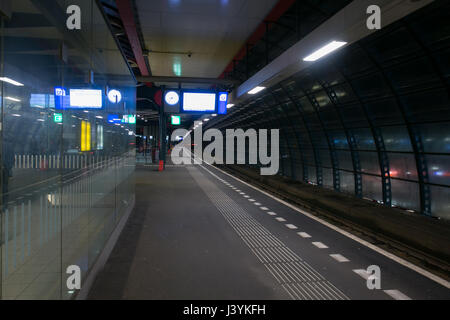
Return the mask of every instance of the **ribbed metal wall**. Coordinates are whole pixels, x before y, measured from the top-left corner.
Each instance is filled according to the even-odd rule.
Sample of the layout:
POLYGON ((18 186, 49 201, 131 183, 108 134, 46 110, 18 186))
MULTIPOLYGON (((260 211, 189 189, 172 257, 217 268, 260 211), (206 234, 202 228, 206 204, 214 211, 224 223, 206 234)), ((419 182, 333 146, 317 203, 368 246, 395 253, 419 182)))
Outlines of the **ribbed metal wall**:
POLYGON ((231 115, 215 126, 223 130, 231 128, 280 128, 280 174, 297 180, 380 202, 388 206, 395 206, 432 216, 450 219, 450 86, 450 1, 435 1, 434 3, 358 42, 316 63, 308 69, 264 91, 252 100, 230 109, 231 115))

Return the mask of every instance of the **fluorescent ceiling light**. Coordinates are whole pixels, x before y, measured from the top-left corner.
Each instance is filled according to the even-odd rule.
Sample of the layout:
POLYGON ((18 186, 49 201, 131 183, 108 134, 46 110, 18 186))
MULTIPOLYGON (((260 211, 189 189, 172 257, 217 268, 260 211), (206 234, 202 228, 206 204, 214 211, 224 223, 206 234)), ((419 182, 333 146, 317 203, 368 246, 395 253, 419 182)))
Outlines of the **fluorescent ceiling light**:
POLYGON ((21 83, 7 77, 0 77, 0 81, 2 81, 12 84, 16 86, 23 86, 25 85, 21 83))
POLYGON ((5 99, 16 102, 20 102, 21 100, 11 97, 5 97, 5 99))
POLYGON ((264 87, 258 86, 248 92, 248 94, 249 94, 253 95, 258 93, 267 88, 264 87))
POLYGON ((235 106, 234 104, 228 104, 227 107, 227 109, 229 109, 235 106))
POLYGON ((323 57, 338 49, 347 44, 347 42, 337 41, 333 41, 319 49, 310 55, 303 59, 305 61, 314 61, 318 60, 323 57))
POLYGON ((12 114, 12 116, 17 117, 21 117, 21 115, 19 114, 12 114))
POLYGON ((212 114, 212 117, 217 117, 217 114, 212 114))
POLYGON ((202 121, 207 122, 210 120, 210 119, 207 118, 202 121))
POLYGON ((102 116, 96 116, 96 118, 100 119, 104 119, 103 118, 102 116))

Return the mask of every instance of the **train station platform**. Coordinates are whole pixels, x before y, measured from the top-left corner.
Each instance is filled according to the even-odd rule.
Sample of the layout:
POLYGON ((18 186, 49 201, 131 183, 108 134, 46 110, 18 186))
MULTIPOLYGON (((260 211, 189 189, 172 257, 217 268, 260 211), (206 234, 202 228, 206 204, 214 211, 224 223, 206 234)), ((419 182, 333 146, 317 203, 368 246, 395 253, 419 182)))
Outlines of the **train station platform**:
POLYGON ((136 205, 106 264, 97 277, 89 293, 88 299, 215 300, 298 300, 393 299, 449 299, 449 291, 445 281, 365 241, 212 166, 204 165, 176 166, 168 165, 164 173, 159 172, 151 165, 138 167, 135 172, 136 190, 136 205), (381 288, 368 289, 369 266, 379 266, 381 288))
MULTIPOLYGON (((250 300, 268 311, 262 318, 283 319, 273 305, 304 311, 295 300, 450 300, 450 11, 449 0, 307 0, 71 0, 0 0, 0 300, 143 300, 170 301, 162 308, 174 312, 174 318, 198 315, 182 309, 184 304, 199 307, 194 301, 207 300, 211 309, 224 300, 228 307, 250 300)), ((352 308, 342 314, 356 314, 352 308)), ((237 320, 246 314, 235 314, 237 320)))

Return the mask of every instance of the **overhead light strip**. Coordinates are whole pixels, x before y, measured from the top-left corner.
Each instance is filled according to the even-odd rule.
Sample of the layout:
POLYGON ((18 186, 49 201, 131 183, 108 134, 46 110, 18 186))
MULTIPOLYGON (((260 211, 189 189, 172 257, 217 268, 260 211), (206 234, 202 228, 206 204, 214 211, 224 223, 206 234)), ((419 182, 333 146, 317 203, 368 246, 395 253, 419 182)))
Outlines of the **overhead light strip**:
POLYGON ((12 84, 16 86, 23 86, 25 85, 21 83, 7 77, 0 77, 0 81, 6 82, 12 84))
POLYGON ((316 51, 302 60, 310 62, 316 61, 329 54, 333 52, 347 44, 347 42, 339 41, 332 41, 326 45, 316 51))
POLYGON ((258 86, 248 92, 248 94, 254 95, 264 90, 265 89, 267 88, 260 86, 258 86))

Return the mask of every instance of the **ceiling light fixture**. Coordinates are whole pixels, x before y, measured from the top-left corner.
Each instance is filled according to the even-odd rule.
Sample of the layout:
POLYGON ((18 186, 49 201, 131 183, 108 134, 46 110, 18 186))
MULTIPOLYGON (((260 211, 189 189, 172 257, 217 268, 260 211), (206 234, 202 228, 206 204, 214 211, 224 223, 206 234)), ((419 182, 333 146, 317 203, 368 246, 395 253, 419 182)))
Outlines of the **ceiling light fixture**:
POLYGON ((265 88, 266 90, 266 87, 258 86, 248 92, 248 94, 254 95, 264 90, 265 88))
POLYGON ((338 49, 347 44, 347 42, 337 41, 333 41, 329 43, 303 59, 305 61, 311 62, 316 61, 325 56, 338 49))
POLYGON ((22 101, 16 98, 10 97, 5 97, 5 99, 16 102, 20 102, 22 101))
POLYGON ((21 83, 7 77, 0 77, 0 81, 6 82, 12 84, 16 86, 23 86, 25 85, 21 83))

